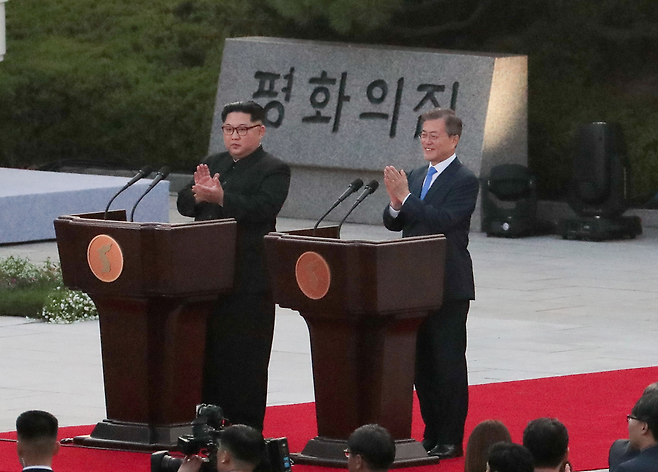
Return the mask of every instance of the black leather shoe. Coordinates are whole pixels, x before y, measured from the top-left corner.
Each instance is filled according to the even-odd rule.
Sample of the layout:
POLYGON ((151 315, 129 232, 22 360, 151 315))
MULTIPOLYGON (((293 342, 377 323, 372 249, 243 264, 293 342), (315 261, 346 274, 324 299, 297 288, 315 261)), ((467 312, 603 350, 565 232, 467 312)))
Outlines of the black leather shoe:
POLYGON ((463 450, 461 446, 448 444, 438 444, 428 452, 428 455, 441 458, 442 459, 449 459, 463 456, 463 450))
POLYGON ((422 440, 422 445, 427 452, 428 452, 435 448, 437 444, 437 441, 433 439, 427 438, 426 438, 422 440))

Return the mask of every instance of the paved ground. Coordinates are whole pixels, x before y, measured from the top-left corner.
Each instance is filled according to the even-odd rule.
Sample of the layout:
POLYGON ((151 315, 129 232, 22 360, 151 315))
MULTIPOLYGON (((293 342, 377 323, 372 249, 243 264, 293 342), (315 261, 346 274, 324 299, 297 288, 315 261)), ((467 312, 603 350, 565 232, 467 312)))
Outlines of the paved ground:
MULTIPOLYGON (((475 268, 477 299, 472 305, 468 322, 469 339, 468 358, 471 384, 476 384, 658 365, 658 228, 645 228, 645 234, 635 240, 600 242, 565 241, 556 236, 510 239, 488 238, 480 233, 472 234, 470 246, 475 268)), ((35 408, 49 410, 59 417, 62 425, 92 424, 105 417, 98 323, 87 322, 70 325, 50 325, 22 319, 0 318, 0 430, 13 430, 16 416, 22 411, 35 408)), ((313 401, 313 391, 308 336, 305 321, 295 312, 278 308, 274 348, 270 370, 269 405, 313 401)), ((0 258, 13 254, 27 256, 36 261, 58 257, 55 242, 0 246, 0 258)), ((398 237, 380 226, 348 225, 343 228, 342 238, 377 240, 398 237)), ((308 227, 311 222, 285 219, 279 222, 279 230, 308 227)), ((172 221, 181 221, 181 217, 172 212, 172 221)))

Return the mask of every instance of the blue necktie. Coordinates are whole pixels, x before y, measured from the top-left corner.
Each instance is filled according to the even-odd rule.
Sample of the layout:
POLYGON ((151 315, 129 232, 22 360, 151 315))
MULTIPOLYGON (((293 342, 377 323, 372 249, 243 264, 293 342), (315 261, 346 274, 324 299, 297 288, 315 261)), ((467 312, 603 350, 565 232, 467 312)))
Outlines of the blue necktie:
POLYGON ((431 185, 432 181, 432 176, 438 171, 432 166, 430 166, 428 170, 427 175, 424 181, 420 197, 422 199, 424 199, 431 185))

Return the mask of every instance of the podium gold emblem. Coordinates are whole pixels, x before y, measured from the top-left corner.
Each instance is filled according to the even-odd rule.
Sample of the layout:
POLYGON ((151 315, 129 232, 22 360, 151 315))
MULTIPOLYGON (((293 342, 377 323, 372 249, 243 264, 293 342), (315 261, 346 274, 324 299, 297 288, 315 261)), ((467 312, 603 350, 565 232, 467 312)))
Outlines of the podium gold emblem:
POLYGON ((328 292, 331 282, 331 272, 328 264, 324 258, 319 254, 311 250, 300 255, 296 263, 295 272, 297 284, 302 292, 309 298, 315 300, 323 298, 328 292))
POLYGON ((101 234, 94 237, 88 245, 87 254, 87 258, 88 264, 93 274, 100 280, 104 282, 114 282, 121 274, 123 269, 124 261, 122 251, 118 243, 111 237, 105 234, 101 234))

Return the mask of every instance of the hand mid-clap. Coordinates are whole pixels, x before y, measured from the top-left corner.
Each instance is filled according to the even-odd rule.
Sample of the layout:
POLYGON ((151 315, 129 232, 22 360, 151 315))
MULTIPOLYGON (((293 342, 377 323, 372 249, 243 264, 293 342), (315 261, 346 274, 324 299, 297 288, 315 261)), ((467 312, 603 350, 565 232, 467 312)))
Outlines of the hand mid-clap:
POLYGON ((410 192, 409 191, 408 183, 406 173, 402 169, 398 171, 394 166, 386 166, 384 170, 384 181, 387 192, 390 198, 390 205, 395 210, 400 210, 403 202, 410 192))
POLYGON ((206 164, 199 164, 194 174, 194 181, 196 183, 192 186, 192 190, 194 197, 196 203, 204 202, 215 203, 221 206, 223 205, 224 195, 224 191, 219 181, 219 174, 217 173, 211 177, 209 169, 206 164))

